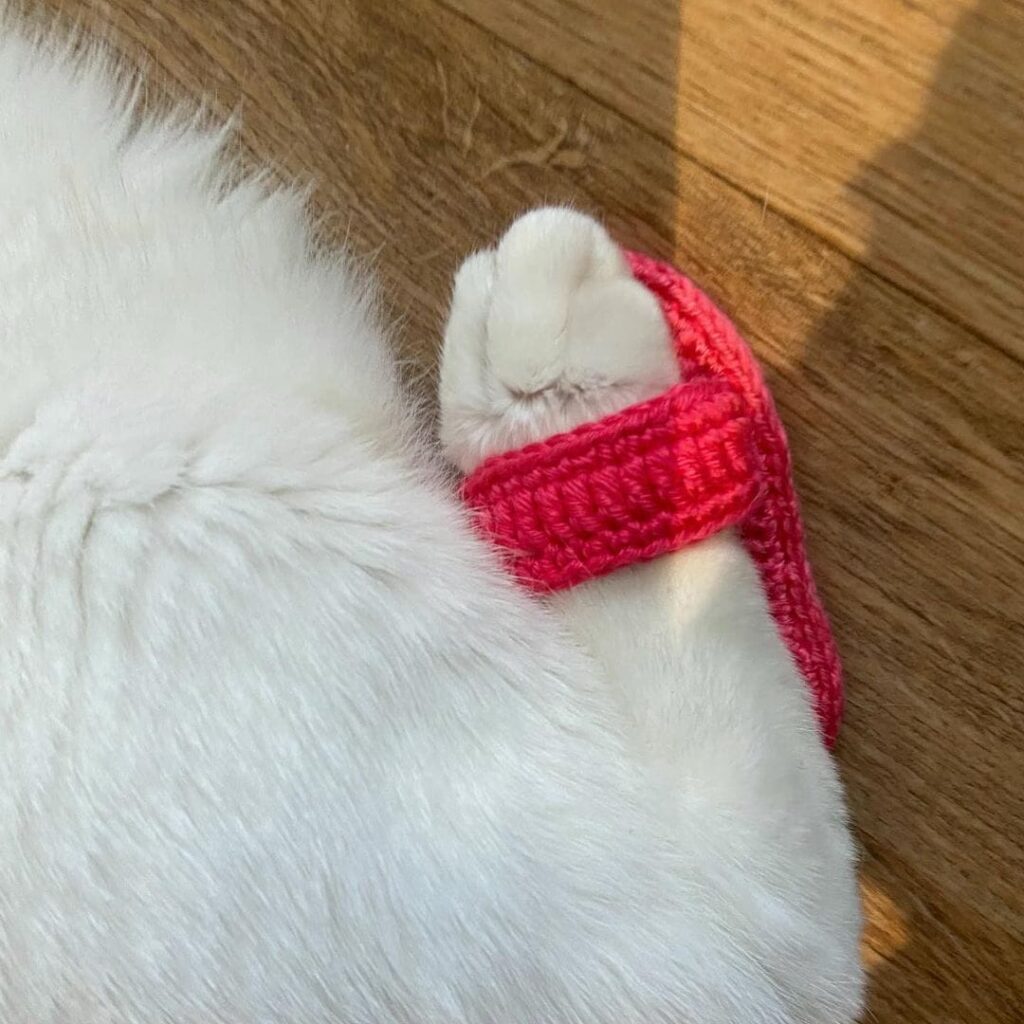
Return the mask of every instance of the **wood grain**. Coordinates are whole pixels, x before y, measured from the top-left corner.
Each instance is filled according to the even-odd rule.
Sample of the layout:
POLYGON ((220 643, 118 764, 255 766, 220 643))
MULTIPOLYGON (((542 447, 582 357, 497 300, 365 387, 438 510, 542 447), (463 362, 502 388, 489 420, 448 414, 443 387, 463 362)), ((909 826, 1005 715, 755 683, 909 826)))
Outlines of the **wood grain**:
POLYGON ((1024 49, 1024 18, 1005 0, 971 4, 969 0, 939 0, 924 5, 880 0, 759 0, 723 3, 719 0, 686 0, 678 48, 651 47, 644 41, 670 29, 673 5, 592 3, 580 14, 563 0, 530 0, 537 16, 524 18, 519 4, 495 4, 485 0, 443 1, 561 72, 581 88, 697 160, 751 196, 766 201, 856 259, 864 256, 864 226, 873 223, 896 236, 886 251, 871 254, 871 267, 980 333, 1024 356, 1024 306, 1020 292, 1024 257, 1018 238, 1024 207, 1018 164, 1024 149, 1020 57, 1024 49), (903 151, 904 173, 892 174, 865 159, 920 126, 923 110, 927 128, 903 151), (675 97, 676 118, 668 123, 660 115, 675 97), (944 50, 947 75, 933 75, 944 50))
POLYGON ((864 850, 865 957, 872 971, 871 1021, 983 1024, 1024 1020, 1024 468, 1024 191, 1018 169, 1024 156, 1024 6, 1012 0, 685 0, 682 7, 662 0, 405 0, 68 0, 48 7, 100 34, 151 74, 154 95, 211 96, 215 111, 243 113, 242 144, 252 159, 313 183, 326 242, 346 242, 376 264, 391 308, 403 317, 395 339, 419 387, 428 389, 451 273, 459 260, 525 206, 564 198, 603 215, 624 242, 679 262, 731 312, 765 362, 794 446, 813 554, 846 660, 850 708, 839 752, 864 850))

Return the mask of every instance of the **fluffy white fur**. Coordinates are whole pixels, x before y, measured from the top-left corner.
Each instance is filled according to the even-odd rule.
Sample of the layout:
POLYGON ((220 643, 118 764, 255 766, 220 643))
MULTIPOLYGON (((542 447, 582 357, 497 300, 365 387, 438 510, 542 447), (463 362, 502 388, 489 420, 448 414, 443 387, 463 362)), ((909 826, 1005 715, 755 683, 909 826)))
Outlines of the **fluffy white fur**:
MULTIPOLYGON (((342 261, 314 256, 299 200, 249 183, 230 187, 221 168, 220 137, 168 122, 134 127, 131 104, 95 61, 81 63, 7 29, 0 40, 0 1018, 7 1024, 545 1024, 768 1024, 853 1021, 862 1002, 853 857, 834 769, 818 741, 804 689, 775 633, 749 561, 731 536, 577 589, 544 607, 519 593, 468 529, 399 395, 387 345, 365 294, 342 261)), ((674 373, 656 308, 625 276, 620 256, 597 226, 573 213, 548 210, 518 222, 496 253, 475 257, 460 274, 446 343, 442 387, 445 444, 462 464, 657 391, 674 373)))

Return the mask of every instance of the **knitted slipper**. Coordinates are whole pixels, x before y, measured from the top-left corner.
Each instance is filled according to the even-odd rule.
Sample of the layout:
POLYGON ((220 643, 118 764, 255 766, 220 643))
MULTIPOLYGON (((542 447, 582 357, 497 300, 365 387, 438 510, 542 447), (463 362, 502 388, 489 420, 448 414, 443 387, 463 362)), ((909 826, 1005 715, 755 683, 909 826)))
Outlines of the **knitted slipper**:
POLYGON ((527 587, 543 593, 565 588, 635 562, 649 560, 735 525, 760 573, 772 614, 797 666, 811 690, 825 743, 833 745, 841 719, 843 698, 840 663, 828 620, 818 597, 807 557, 785 433, 755 358, 732 324, 690 280, 671 267, 640 254, 628 254, 633 275, 657 296, 674 340, 684 379, 662 395, 576 429, 486 460, 465 479, 462 492, 483 533, 504 552, 509 570, 527 587))

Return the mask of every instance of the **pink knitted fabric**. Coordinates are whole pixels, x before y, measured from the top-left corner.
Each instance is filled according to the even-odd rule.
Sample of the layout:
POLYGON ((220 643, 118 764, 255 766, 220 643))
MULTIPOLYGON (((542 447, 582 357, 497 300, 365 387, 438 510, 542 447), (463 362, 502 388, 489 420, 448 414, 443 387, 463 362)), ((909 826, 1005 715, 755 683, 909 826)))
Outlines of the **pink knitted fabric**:
POLYGON ((542 591, 562 589, 636 561, 647 560, 740 523, 752 510, 759 488, 758 458, 751 422, 738 395, 724 382, 710 378, 675 386, 661 396, 566 433, 487 460, 464 482, 463 497, 476 510, 482 531, 504 551, 510 571, 527 586, 542 591))
POLYGON ((771 612, 798 667, 812 691, 825 743, 833 745, 841 719, 843 699, 840 662, 825 612, 818 598, 806 555, 786 436, 756 360, 731 323, 691 281, 674 269, 642 255, 629 254, 633 274, 659 298, 683 372, 683 382, 658 397, 572 431, 484 461, 463 483, 463 499, 475 510, 481 531, 504 551, 511 573, 538 592, 561 589, 637 561, 652 559, 736 524, 761 576, 771 612))

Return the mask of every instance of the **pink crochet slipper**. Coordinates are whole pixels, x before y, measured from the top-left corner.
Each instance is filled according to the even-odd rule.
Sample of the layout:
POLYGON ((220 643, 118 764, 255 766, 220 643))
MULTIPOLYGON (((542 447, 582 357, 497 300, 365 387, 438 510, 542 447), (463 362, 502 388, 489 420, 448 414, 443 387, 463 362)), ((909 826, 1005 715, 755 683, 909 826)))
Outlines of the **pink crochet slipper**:
POLYGON ((813 696, 825 744, 833 745, 841 720, 843 697, 840 663, 828 620, 818 597, 807 557, 785 433, 756 360, 732 324, 688 278, 670 267, 640 254, 629 254, 632 272, 660 301, 683 372, 683 381, 658 397, 563 434, 487 459, 464 481, 462 494, 486 536, 504 551, 510 571, 527 586, 542 593, 564 588, 635 562, 652 559, 735 525, 759 570, 774 620, 813 696))

